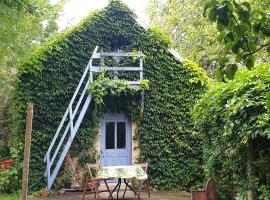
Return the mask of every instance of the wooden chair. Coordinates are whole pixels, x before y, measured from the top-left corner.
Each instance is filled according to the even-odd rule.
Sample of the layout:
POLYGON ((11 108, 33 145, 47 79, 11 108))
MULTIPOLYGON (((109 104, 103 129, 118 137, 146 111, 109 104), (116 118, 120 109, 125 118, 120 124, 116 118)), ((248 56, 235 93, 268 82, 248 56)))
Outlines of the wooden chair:
POLYGON ((209 179, 206 183, 204 188, 201 190, 191 191, 191 200, 217 200, 217 188, 216 183, 213 179, 209 179))
MULTIPOLYGON (((139 190, 135 190, 138 191, 138 192, 140 196, 140 192, 142 191, 143 184, 146 183, 147 190, 148 196, 149 199, 150 197, 150 191, 149 182, 148 178, 145 180, 139 180, 140 182, 139 190)), ((147 163, 141 163, 139 164, 134 164, 135 166, 139 166, 143 169, 145 173, 147 173, 149 164, 147 163)), ((124 199, 126 193, 127 187, 126 185, 123 196, 124 199)), ((132 182, 133 187, 134 186, 134 182, 132 182)))
POLYGON ((88 171, 88 176, 86 180, 84 189, 83 196, 82 200, 86 199, 85 198, 86 193, 87 189, 91 189, 91 192, 89 193, 94 193, 94 199, 96 199, 96 195, 99 200, 100 198, 100 197, 99 193, 104 192, 109 192, 110 195, 110 190, 107 183, 107 179, 100 179, 95 177, 94 173, 98 173, 96 172, 100 169, 100 165, 97 163, 95 164, 86 164, 88 171), (101 180, 102 182, 103 180, 105 184, 107 189, 105 190, 99 190, 98 188, 100 185, 101 180))

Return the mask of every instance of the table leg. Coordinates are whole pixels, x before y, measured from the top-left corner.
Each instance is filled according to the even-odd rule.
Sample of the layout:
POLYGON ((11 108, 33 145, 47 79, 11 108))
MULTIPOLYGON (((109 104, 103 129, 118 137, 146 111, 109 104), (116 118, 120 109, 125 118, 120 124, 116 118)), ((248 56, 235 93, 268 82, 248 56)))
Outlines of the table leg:
POLYGON ((139 200, 140 200, 140 195, 130 186, 126 180, 125 178, 124 181, 124 182, 127 187, 133 192, 135 196, 137 196, 139 200))
POLYGON ((121 178, 118 179, 119 184, 117 194, 117 199, 118 199, 120 187, 121 187, 121 178))
POLYGON ((106 187, 110 195, 108 199, 110 199, 110 196, 112 200, 114 198, 111 196, 111 192, 107 182, 108 181, 104 180, 106 187))
POLYGON ((121 179, 120 178, 120 182, 119 184, 119 180, 118 178, 118 183, 117 184, 112 191, 111 191, 109 196, 108 199, 111 199, 109 198, 113 199, 112 193, 113 195, 113 193, 116 189, 121 183, 121 179))

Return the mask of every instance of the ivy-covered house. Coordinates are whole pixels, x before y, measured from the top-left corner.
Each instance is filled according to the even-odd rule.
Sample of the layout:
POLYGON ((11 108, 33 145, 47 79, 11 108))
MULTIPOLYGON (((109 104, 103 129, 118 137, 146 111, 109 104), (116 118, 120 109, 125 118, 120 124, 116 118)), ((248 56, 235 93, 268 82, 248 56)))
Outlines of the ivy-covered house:
POLYGON ((202 164, 200 141, 193 136, 195 130, 190 115, 190 111, 203 91, 207 82, 207 74, 192 62, 179 60, 178 56, 170 50, 170 41, 167 37, 157 30, 143 28, 136 20, 136 16, 126 5, 119 1, 112 0, 107 7, 97 12, 92 13, 76 26, 58 36, 35 51, 29 59, 20 67, 17 84, 15 91, 16 126, 14 126, 19 138, 23 138, 24 119, 27 102, 34 102, 34 111, 30 169, 30 181, 34 181, 45 173, 49 178, 48 188, 50 188, 61 167, 67 152, 80 159, 80 163, 100 161, 102 166, 111 165, 127 165, 137 162, 146 162, 150 164, 149 172, 150 182, 153 187, 161 189, 188 189, 197 183, 202 181, 202 164), (123 71, 109 71, 105 69, 122 67, 123 71), (140 80, 134 88, 131 83, 136 80, 140 80), (139 65, 135 70, 130 69, 135 65, 139 65))

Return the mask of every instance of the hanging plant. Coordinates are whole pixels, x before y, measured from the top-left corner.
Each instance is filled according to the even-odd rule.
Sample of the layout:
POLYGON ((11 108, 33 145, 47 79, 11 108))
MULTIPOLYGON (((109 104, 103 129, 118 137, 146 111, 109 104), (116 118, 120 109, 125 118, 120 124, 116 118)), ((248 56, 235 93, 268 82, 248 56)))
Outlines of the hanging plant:
POLYGON ((89 85, 88 90, 90 92, 91 92, 93 97, 95 101, 98 105, 104 104, 103 98, 107 95, 118 96, 125 94, 125 95, 139 93, 143 91, 145 91, 149 89, 149 80, 145 79, 140 81, 139 85, 137 86, 133 86, 126 81, 124 80, 114 80, 105 76, 108 71, 105 70, 101 72, 98 75, 97 79, 89 85))

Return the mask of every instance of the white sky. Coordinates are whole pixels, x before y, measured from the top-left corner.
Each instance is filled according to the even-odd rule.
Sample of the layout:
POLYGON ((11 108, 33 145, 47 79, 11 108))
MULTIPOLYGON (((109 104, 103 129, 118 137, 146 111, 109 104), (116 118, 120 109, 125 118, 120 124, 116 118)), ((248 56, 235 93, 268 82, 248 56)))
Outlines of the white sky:
MULTIPOLYGON (((67 27, 68 27, 77 23, 85 16, 91 11, 103 8, 104 7, 108 4, 108 0, 68 0, 68 1, 64 7, 63 13, 62 14, 58 21, 59 27, 61 31, 67 27)), ((150 0, 121 0, 125 3, 132 9, 134 9, 140 21, 144 23, 144 24, 148 24, 148 19, 146 14, 145 9, 149 1, 150 0)), ((59 1, 57 0, 51 0, 52 3, 59 1)))

